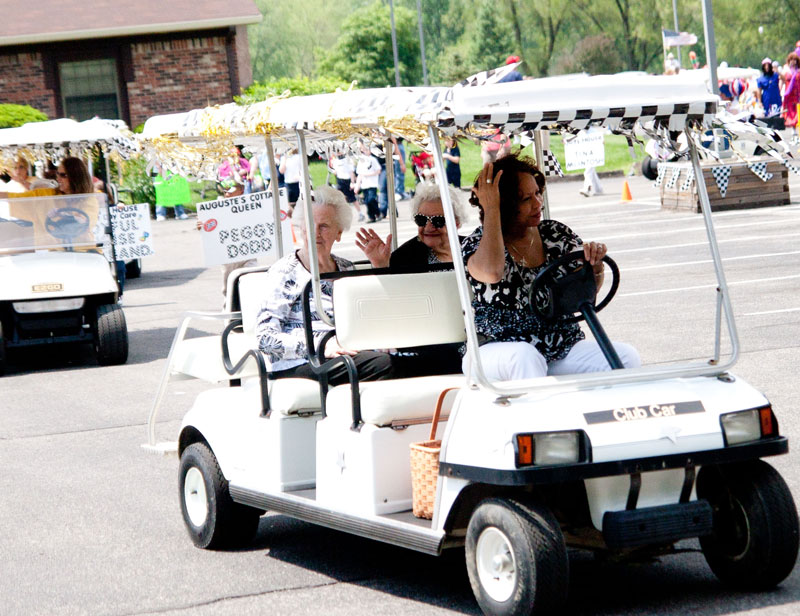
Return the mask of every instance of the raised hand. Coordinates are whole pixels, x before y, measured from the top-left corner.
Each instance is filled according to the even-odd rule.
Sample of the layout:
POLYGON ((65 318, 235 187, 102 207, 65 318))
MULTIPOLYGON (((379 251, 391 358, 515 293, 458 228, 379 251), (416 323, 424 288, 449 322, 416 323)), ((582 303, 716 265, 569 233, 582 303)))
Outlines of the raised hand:
POLYGON ((356 233, 356 245, 360 248, 374 268, 383 268, 389 266, 391 251, 391 243, 392 235, 388 234, 384 242, 374 230, 362 227, 356 233))

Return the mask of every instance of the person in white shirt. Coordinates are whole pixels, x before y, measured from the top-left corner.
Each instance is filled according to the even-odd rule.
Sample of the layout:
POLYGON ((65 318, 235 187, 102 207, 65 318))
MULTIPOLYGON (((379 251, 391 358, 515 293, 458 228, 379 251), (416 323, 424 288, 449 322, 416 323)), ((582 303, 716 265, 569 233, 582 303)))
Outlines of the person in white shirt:
POLYGON ((356 182, 356 176, 354 163, 350 157, 341 153, 330 157, 328 163, 328 167, 335 175, 337 182, 337 188, 345 197, 346 201, 354 206, 358 215, 358 222, 365 220, 365 216, 357 199, 354 189, 356 182))
POLYGON ((287 195, 290 209, 293 211, 295 205, 299 197, 300 191, 300 183, 302 175, 301 166, 301 160, 296 148, 292 148, 282 157, 279 169, 279 172, 284 175, 284 180, 287 190, 287 195))
POLYGON ((356 172, 357 178, 355 188, 356 193, 362 192, 363 201, 366 205, 369 222, 376 222, 382 218, 380 211, 378 200, 378 195, 379 177, 381 173, 380 163, 370 152, 368 144, 361 144, 362 154, 358 161, 356 172))

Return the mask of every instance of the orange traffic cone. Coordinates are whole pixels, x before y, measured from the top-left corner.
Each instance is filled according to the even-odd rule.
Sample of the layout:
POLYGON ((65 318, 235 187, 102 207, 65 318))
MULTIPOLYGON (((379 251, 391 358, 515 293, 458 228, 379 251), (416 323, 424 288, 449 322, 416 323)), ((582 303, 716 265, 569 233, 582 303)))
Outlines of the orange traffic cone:
POLYGON ((629 202, 633 201, 633 200, 627 179, 625 180, 623 186, 621 200, 621 202, 629 202))

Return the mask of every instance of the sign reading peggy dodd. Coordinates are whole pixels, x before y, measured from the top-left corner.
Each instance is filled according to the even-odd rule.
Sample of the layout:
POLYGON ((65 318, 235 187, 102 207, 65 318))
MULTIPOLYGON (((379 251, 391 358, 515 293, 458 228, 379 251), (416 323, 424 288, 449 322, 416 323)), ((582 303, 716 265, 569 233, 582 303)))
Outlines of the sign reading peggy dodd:
MULTIPOLYGON (((263 191, 244 195, 198 203, 197 212, 201 227, 205 262, 207 266, 224 264, 270 256, 277 259, 276 225, 274 219, 274 211, 271 191, 263 191)), ((293 246, 289 218, 285 214, 288 209, 288 202, 285 189, 280 189, 279 195, 281 206, 281 227, 283 235, 283 244, 285 248, 293 246)))

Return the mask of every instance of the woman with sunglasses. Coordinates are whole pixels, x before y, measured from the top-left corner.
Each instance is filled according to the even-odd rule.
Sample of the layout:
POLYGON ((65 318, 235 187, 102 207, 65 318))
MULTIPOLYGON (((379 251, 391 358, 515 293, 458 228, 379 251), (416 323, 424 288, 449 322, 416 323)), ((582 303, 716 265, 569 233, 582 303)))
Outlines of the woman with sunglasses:
MULTIPOLYGON (((597 342, 587 340, 577 323, 565 323, 560 319, 553 323, 545 322, 533 313, 529 302, 530 288, 537 274, 549 263, 571 252, 582 250, 585 258, 593 267, 598 290, 603 282, 603 258, 606 253, 606 245, 595 242, 584 243, 568 226, 554 220, 542 220, 542 211, 545 176, 530 160, 513 153, 493 163, 487 163, 477 177, 470 202, 479 208, 482 225, 462 243, 462 250, 473 293, 473 305, 480 346, 479 350, 485 375, 491 380, 514 380, 561 374, 603 371, 611 369, 597 342)), ((640 366, 639 354, 631 345, 613 343, 624 367, 640 366)))
MULTIPOLYGON (((377 268, 389 267, 393 273, 428 271, 432 269, 450 268, 453 260, 445 221, 439 186, 431 181, 418 184, 411 206, 412 218, 417 226, 417 235, 391 252, 391 233, 383 241, 374 230, 362 227, 356 234, 356 243, 373 266, 377 268)), ((459 228, 466 219, 466 209, 461 196, 452 186, 447 186, 450 196, 457 224, 459 228)))
MULTIPOLYGON (((417 236, 406 242, 391 253, 391 233, 384 242, 373 229, 362 228, 357 232, 356 242, 374 267, 381 268, 389 267, 392 273, 411 273, 452 268, 453 259, 445 221, 439 186, 431 181, 418 184, 411 206, 412 216, 417 226, 417 236)), ((461 343, 404 348, 391 355, 394 373, 398 378, 461 373, 461 343)), ((466 207, 460 194, 454 187, 448 186, 457 226, 461 226, 467 219, 466 207)))

